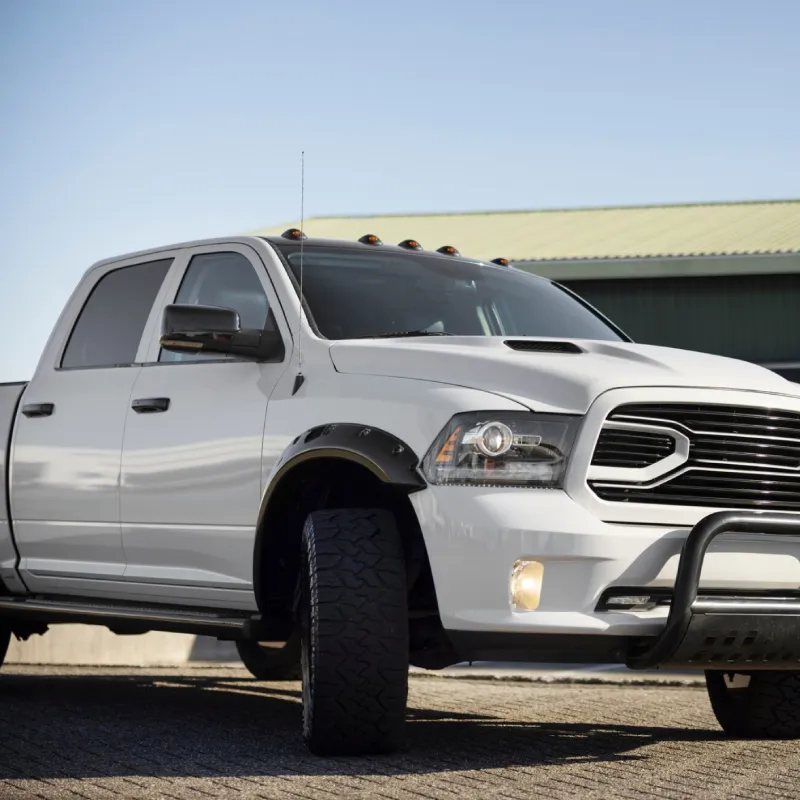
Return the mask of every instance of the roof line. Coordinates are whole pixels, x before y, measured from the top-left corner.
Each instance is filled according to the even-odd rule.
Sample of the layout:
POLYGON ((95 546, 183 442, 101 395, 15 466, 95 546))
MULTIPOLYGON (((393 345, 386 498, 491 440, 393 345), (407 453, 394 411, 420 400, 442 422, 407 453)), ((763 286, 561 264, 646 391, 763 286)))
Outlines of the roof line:
MULTIPOLYGON (((542 213, 557 213, 616 210, 661 209, 696 207, 788 204, 800 204, 800 198, 784 198, 778 199, 689 202, 681 203, 663 203, 596 206, 539 208, 474 211, 422 212, 404 213, 400 212, 386 213, 329 215, 308 217, 306 221, 315 220, 356 219, 369 219, 415 217, 479 216, 542 213)), ((281 223, 277 225, 268 227, 278 227, 281 223)))

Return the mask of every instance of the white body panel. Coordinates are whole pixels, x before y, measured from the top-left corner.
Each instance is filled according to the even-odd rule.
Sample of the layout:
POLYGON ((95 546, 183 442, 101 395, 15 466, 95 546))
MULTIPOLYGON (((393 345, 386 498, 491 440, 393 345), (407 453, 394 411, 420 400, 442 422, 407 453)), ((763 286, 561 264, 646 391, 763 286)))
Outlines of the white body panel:
POLYGON ((120 507, 123 543, 127 562, 125 581, 150 584, 148 592, 154 602, 163 602, 187 595, 181 587, 207 587, 205 596, 252 607, 253 555, 256 522, 262 490, 261 461, 267 403, 283 364, 262 365, 240 362, 216 362, 197 364, 166 364, 143 369, 135 386, 135 397, 169 397, 171 406, 166 413, 142 414, 129 411, 125 434, 120 507))
MULTIPOLYGON (((646 612, 594 612, 594 608, 603 590, 610 586, 672 586, 679 553, 689 527, 604 523, 561 490, 475 489, 464 487, 432 487, 411 495, 425 537, 434 576, 441 618, 445 628, 459 630, 554 633, 594 633, 628 635, 656 634, 666 619, 666 607, 646 612), (509 584, 513 563, 518 559, 535 560, 544 564, 541 603, 536 611, 514 612, 510 603, 509 584)), ((700 585, 705 588, 782 589, 800 587, 800 538, 723 536, 714 541, 705 559, 700 585)))
POLYGON ((776 374, 752 364, 701 353, 644 345, 570 339, 585 350, 585 354, 568 354, 516 351, 505 345, 502 337, 444 337, 413 340, 352 340, 333 343, 329 351, 339 372, 413 378, 480 388, 512 398, 533 409, 544 412, 585 413, 595 399, 608 390, 626 387, 682 387, 722 389, 751 389, 767 392, 786 393, 795 386, 776 374))
MULTIPOLYGON (((600 592, 612 585, 664 586, 674 581, 677 554, 690 527, 715 509, 603 502, 586 484, 594 446, 607 413, 622 402, 726 403, 800 411, 800 386, 747 363, 696 353, 620 343, 577 341, 585 352, 578 355, 514 352, 499 338, 467 337, 330 342, 319 338, 301 316, 296 292, 278 257, 263 240, 245 238, 183 245, 153 309, 140 348, 139 365, 122 370, 53 371, 52 364, 76 312, 73 301, 53 335, 25 400, 57 404, 53 418, 16 421, 12 489, 13 525, 22 554, 21 573, 41 591, 154 602, 255 609, 253 547, 259 505, 284 451, 300 433, 328 423, 355 423, 384 430, 404 441, 421 459, 453 414, 468 411, 536 411, 584 415, 562 491, 432 486, 410 495, 428 548, 443 625, 454 630, 650 634, 663 627, 665 611, 594 613, 600 592), (263 282, 287 348, 281 364, 230 362, 155 365, 162 307, 173 299, 192 249, 237 248, 263 267, 263 282), (508 596, 513 561, 521 558, 545 563, 542 602, 535 612, 514 613, 508 596), (170 409, 164 414, 138 415, 129 409, 131 397, 170 397, 170 409), (295 378, 301 370, 305 380, 295 393, 295 378)), ((717 539, 706 559, 701 585, 767 589, 800 588, 800 541, 742 537, 717 539)), ((88 276, 78 294, 92 285, 88 276)))
POLYGON ((20 570, 26 585, 33 591, 54 591, 62 579, 81 582, 87 580, 122 580, 125 564, 119 521, 119 471, 126 411, 139 367, 111 369, 55 371, 38 375, 25 392, 21 403, 53 403, 56 411, 49 417, 29 419, 17 414, 13 442, 13 463, 10 486, 14 533, 21 559, 20 570))

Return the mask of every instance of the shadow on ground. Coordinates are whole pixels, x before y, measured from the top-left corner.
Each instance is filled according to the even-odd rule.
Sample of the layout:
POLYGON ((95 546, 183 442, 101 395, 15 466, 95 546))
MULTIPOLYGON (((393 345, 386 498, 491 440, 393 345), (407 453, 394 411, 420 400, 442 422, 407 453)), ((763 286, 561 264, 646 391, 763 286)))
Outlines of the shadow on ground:
POLYGON ((248 680, 186 676, 174 677, 141 674, 118 676, 41 676, 0 674, 0 779, 94 778, 133 775, 156 777, 229 777, 296 775, 396 775, 554 764, 570 761, 607 761, 645 758, 631 751, 661 741, 702 741, 722 738, 717 731, 611 725, 522 723, 489 714, 439 712, 411 707, 409 714, 408 750, 388 757, 320 759, 309 755, 300 738, 300 705, 298 684, 266 684, 248 680))

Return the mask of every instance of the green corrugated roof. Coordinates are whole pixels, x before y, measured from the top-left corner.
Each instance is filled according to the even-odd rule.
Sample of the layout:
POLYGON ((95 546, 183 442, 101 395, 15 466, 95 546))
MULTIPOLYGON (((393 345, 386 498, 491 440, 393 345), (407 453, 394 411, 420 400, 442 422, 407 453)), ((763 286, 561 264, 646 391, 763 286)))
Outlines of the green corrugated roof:
MULTIPOLYGON (((657 258, 792 253, 800 253, 800 200, 770 201, 493 212, 310 218, 305 221, 305 231, 310 236, 355 240, 367 233, 374 233, 386 242, 395 243, 407 238, 416 238, 428 250, 447 244, 474 258, 487 259, 503 256, 514 261, 657 258)), ((288 227, 299 225, 296 221, 253 232, 260 235, 279 234, 288 227)))

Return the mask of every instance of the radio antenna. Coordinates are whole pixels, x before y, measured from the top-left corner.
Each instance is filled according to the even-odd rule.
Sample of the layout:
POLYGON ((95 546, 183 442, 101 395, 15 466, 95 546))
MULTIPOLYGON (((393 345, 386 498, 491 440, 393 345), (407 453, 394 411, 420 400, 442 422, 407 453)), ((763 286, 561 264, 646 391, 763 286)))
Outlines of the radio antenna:
POLYGON ((300 263, 299 267, 300 303, 298 318, 297 335, 298 359, 298 371, 294 383, 292 394, 294 396, 303 384, 305 380, 303 373, 302 346, 302 321, 304 306, 303 281, 304 267, 304 241, 305 237, 304 230, 304 151, 301 151, 301 203, 300 226, 301 235, 300 240, 300 263))

